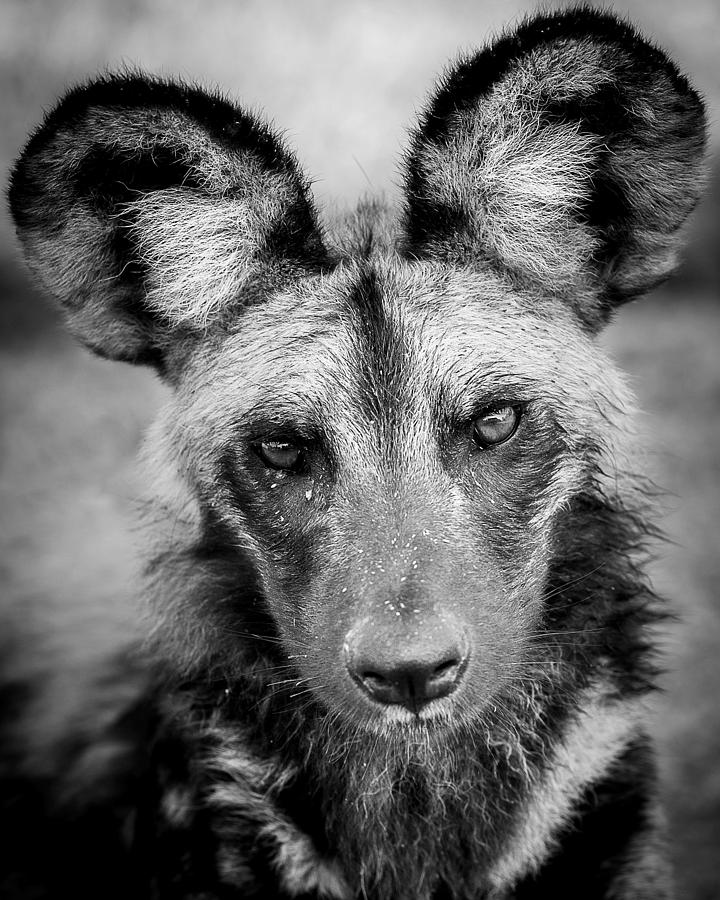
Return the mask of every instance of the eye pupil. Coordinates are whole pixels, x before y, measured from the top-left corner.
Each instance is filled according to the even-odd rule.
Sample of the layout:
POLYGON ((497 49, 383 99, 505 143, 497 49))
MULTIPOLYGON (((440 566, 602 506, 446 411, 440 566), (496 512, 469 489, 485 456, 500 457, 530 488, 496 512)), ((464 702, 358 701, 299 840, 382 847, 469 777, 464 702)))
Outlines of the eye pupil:
POLYGON ((482 449, 502 443, 510 439, 517 429, 520 419, 520 406, 507 404, 490 408, 482 413, 473 423, 473 438, 476 444, 482 449))
POLYGON ((294 443, 283 441, 260 441, 255 446, 255 450, 265 465, 273 469, 291 471, 296 471, 301 468, 304 460, 303 449, 294 443))

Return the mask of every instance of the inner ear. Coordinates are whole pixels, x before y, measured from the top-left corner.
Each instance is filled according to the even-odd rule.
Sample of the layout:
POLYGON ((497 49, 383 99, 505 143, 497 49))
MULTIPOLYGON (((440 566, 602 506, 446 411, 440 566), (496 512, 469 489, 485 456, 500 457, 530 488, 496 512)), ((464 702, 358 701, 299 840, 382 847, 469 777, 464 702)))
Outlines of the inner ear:
POLYGON ((118 278, 136 291, 135 314, 150 323, 151 314, 144 301, 144 286, 149 275, 147 266, 138 250, 134 229, 136 218, 132 212, 132 204, 140 197, 180 185, 187 190, 199 190, 201 185, 192 168, 179 150, 167 146, 155 148, 151 154, 128 155, 113 147, 95 146, 88 151, 73 178, 72 190, 94 213, 98 219, 113 223, 108 235, 108 248, 113 258, 112 266, 118 278))

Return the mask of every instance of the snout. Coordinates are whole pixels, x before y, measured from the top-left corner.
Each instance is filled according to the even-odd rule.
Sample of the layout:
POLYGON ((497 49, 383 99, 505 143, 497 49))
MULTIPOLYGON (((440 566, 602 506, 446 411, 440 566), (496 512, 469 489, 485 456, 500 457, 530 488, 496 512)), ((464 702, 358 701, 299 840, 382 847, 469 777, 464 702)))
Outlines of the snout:
POLYGON ((369 621, 347 634, 344 646, 345 663, 350 676, 363 693, 380 704, 400 704, 415 713, 431 701, 445 697, 454 691, 461 682, 469 660, 469 643, 459 626, 437 619, 419 628, 403 630, 387 630, 369 621))

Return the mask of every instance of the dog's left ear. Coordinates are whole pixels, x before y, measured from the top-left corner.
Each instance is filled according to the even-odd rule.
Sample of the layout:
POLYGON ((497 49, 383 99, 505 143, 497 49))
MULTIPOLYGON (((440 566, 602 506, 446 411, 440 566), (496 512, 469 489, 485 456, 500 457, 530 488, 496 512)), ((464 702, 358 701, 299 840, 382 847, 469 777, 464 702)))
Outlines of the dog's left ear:
POLYGON ((703 179, 704 115, 700 99, 666 55, 614 17, 583 8, 534 18, 478 54, 459 62, 442 80, 413 135, 406 161, 406 247, 409 254, 461 263, 484 260, 529 287, 567 296, 591 329, 605 321, 612 308, 663 281, 676 267, 682 227, 697 201, 703 179))

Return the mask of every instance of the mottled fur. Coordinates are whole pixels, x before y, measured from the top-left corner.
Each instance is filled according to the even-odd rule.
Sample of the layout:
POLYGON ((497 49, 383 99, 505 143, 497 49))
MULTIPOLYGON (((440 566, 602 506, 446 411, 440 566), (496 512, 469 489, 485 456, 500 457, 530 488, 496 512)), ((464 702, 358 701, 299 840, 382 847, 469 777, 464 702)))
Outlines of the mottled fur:
POLYGON ((175 390, 152 430, 144 453, 152 491, 146 516, 148 557, 143 588, 154 625, 130 672, 119 674, 126 694, 88 729, 72 732, 39 783, 25 764, 7 771, 15 793, 17 867, 5 882, 18 896, 380 899, 670 898, 642 701, 655 683, 651 626, 664 614, 641 572, 648 526, 641 482, 629 476, 631 396, 595 336, 615 306, 670 274, 699 187, 703 134, 701 102, 665 56, 616 19, 584 9, 534 19, 448 72, 414 132, 405 163, 407 195, 399 213, 369 202, 323 232, 294 157, 265 126, 215 96, 138 76, 107 78, 70 93, 30 141, 12 177, 11 204, 30 263, 64 307, 71 329, 101 355, 153 364, 175 390), (457 642, 453 691, 420 703, 379 702, 352 668, 361 639, 391 654, 439 652, 440 634, 457 642), (478 445, 473 430, 484 411, 511 403, 521 414, 515 435, 489 450, 478 445), (279 441, 302 449, 302 468, 272 468, 257 442, 279 441), (44 823, 34 852, 49 860, 43 875, 33 874, 27 848, 38 819, 44 823), (103 853, 104 875, 81 865, 84 853, 103 853))

